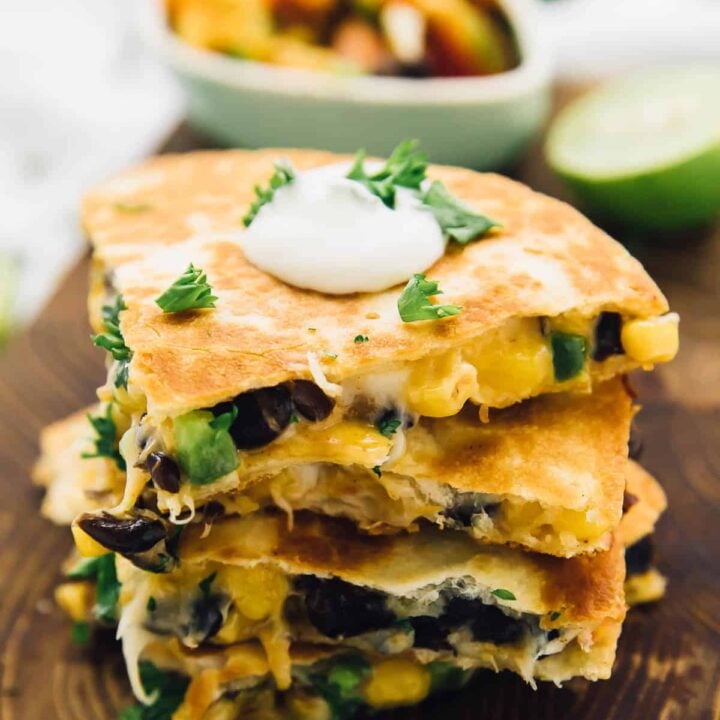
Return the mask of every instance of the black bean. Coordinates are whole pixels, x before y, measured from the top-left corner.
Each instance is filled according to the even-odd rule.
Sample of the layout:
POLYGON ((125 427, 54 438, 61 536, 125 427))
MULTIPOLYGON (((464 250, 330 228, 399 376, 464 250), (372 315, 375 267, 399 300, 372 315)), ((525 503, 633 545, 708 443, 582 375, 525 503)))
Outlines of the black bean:
POLYGON ((627 575, 632 575, 644 573, 651 567, 653 559, 653 548, 651 536, 647 536, 628 547, 625 551, 625 558, 627 575))
POLYGON ((498 645, 514 643, 523 636, 523 623, 519 620, 507 616, 496 606, 480 604, 470 626, 474 639, 480 642, 491 642, 498 645))
POLYGON ((98 514, 84 514, 78 519, 77 523, 84 532, 109 550, 124 554, 142 553, 150 549, 159 542, 166 538, 166 530, 164 524, 159 520, 154 520, 142 515, 138 515, 127 518, 117 518, 105 512, 98 514))
POLYGON ((447 518, 464 527, 471 527, 473 516, 484 512, 491 516, 497 509, 500 503, 486 503, 482 495, 477 493, 458 493, 454 499, 452 505, 442 511, 442 515, 447 518))
POLYGON ((451 647, 447 640, 447 636, 449 629, 448 625, 440 618, 429 616, 416 616, 408 619, 414 631, 414 639, 413 646, 435 650, 450 649, 451 647))
POLYGON ((302 416, 311 421, 321 421, 328 417, 334 408, 335 401, 324 393, 315 383, 305 380, 297 380, 292 383, 291 390, 292 399, 297 410, 302 416))
POLYGON ((639 460, 642 455, 644 447, 642 436, 639 430, 633 425, 631 428, 628 444, 628 454, 631 459, 635 460, 639 460))
POLYGON ((225 507, 221 502, 215 501, 209 501, 203 508, 203 515, 205 523, 211 523, 225 514, 225 507))
POLYGON ((350 584, 337 578, 323 579, 312 576, 301 576, 296 582, 299 590, 304 593, 305 607, 309 621, 324 635, 334 638, 342 636, 349 637, 373 630, 384 628, 391 624, 396 617, 386 606, 386 597, 384 593, 350 584))
POLYGON ((560 631, 556 629, 552 629, 554 630, 550 630, 547 634, 547 639, 548 641, 552 641, 560 637, 560 631))
POLYGON ((160 452, 154 452, 149 455, 145 464, 148 471, 150 472, 152 480, 156 487, 171 493, 177 493, 180 488, 180 470, 174 460, 164 453, 160 452))
MULTIPOLYGON (((241 394, 234 399, 233 403, 237 409, 238 414, 229 431, 238 449, 254 449, 267 445, 278 437, 287 427, 291 419, 293 408, 289 390, 284 384, 273 387, 265 388, 241 394)), ((216 415, 219 408, 215 408, 216 415)))
POLYGON ((224 617, 221 606, 224 602, 220 596, 214 595, 205 595, 195 600, 192 606, 190 623, 187 629, 187 635, 191 636, 193 642, 201 643, 216 635, 223 625, 224 617))
POLYGON ((600 362, 613 355, 622 354, 625 352, 621 341, 621 332, 622 320, 620 314, 613 312, 602 312, 597 321, 595 327, 595 338, 592 356, 593 360, 600 362))

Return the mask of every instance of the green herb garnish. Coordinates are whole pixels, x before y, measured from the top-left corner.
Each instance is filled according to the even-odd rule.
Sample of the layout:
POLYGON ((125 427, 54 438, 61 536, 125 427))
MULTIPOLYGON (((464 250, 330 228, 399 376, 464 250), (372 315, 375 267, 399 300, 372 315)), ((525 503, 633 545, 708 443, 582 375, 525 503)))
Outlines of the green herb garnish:
POLYGON ((377 430, 385 437, 389 438, 394 434, 401 425, 401 420, 389 414, 384 416, 377 422, 377 430))
POLYGON ((379 465, 377 465, 373 467, 372 470, 379 478, 382 477, 382 473, 381 468, 379 465))
POLYGON ((491 594, 503 600, 513 601, 516 600, 516 596, 510 591, 502 588, 499 588, 492 591, 491 594))
POLYGON ((587 350, 587 342, 584 336, 559 332, 553 332, 550 337, 553 356, 554 373, 556 380, 562 382, 570 379, 581 373, 584 367, 587 350))
POLYGON ((371 671, 370 663, 364 656, 358 653, 349 653, 332 659, 330 668, 324 663, 320 664, 319 672, 311 674, 309 678, 316 691, 324 698, 330 707, 333 720, 349 720, 357 715, 360 708, 366 704, 359 689, 362 683, 369 675, 371 671))
POLYGON ((238 410, 234 403, 229 411, 215 416, 209 423, 210 427, 215 430, 229 432, 230 428, 238 415, 238 410))
POLYGON ((429 663, 425 667, 430 672, 431 682, 430 693, 458 690, 463 687, 469 679, 473 671, 463 670, 450 662, 444 661, 437 661, 429 663))
POLYGON ((71 639, 74 644, 79 645, 87 645, 90 639, 90 627, 88 623, 83 621, 75 621, 72 626, 71 631, 71 639))
POLYGON ((115 386, 127 388, 128 374, 128 364, 132 357, 132 352, 127 346, 119 326, 119 313, 127 309, 122 296, 118 294, 113 305, 103 305, 102 314, 105 328, 105 332, 96 335, 92 338, 94 344, 107 350, 118 363, 114 381, 115 386))
POLYGON ((146 203, 129 203, 119 202, 114 204, 114 209, 119 212, 131 214, 141 213, 149 210, 153 207, 146 203))
POLYGON ((424 274, 415 274, 409 281, 398 300, 397 306, 401 319, 405 322, 413 322, 425 320, 435 320, 458 315, 463 308, 456 305, 442 305, 429 303, 429 298, 443 293, 438 286, 438 281, 427 280, 424 274))
POLYGON ((443 231, 448 237, 463 245, 483 235, 499 224, 483 215, 478 213, 460 200, 454 197, 440 181, 434 181, 428 190, 422 194, 421 199, 425 206, 429 208, 443 231))
POLYGON ((199 588, 203 596, 207 598, 210 596, 212 583, 213 583, 217 575, 217 572, 214 572, 202 580, 199 584, 199 588))
POLYGON ((369 337, 365 335, 359 334, 360 335, 356 335, 354 339, 354 343, 359 344, 364 343, 369 341, 369 337))
POLYGON ((554 622, 555 621, 559 619, 563 612, 559 611, 552 611, 549 615, 550 620, 554 622))
POLYGON ((218 298, 212 294, 212 288, 207 281, 206 274, 200 269, 190 263, 183 275, 176 281, 161 295, 154 302, 166 313, 175 313, 195 309, 206 309, 215 307, 215 302, 218 298))
POLYGON ((247 227, 253 222, 262 207, 266 204, 272 201, 276 190, 282 186, 290 184, 295 178, 295 173, 292 167, 288 163, 281 161, 273 163, 275 170, 269 181, 267 189, 265 189, 258 185, 254 188, 256 196, 255 200, 251 205, 247 213, 242 219, 243 224, 247 227))
POLYGON ((116 622, 117 607, 120 591, 120 584, 117 578, 114 553, 108 553, 100 556, 83 560, 74 567, 67 575, 68 579, 79 580, 94 580, 96 588, 95 605, 93 609, 94 616, 105 622, 112 623, 116 622))
POLYGON ((405 140, 397 146, 386 162, 383 168, 371 175, 367 174, 364 167, 366 153, 363 149, 356 153, 353 165, 346 177, 361 183, 373 194, 380 198, 387 207, 394 209, 396 196, 396 186, 419 190, 426 174, 427 162, 426 156, 416 150, 419 141, 413 140, 405 140))
POLYGON ((292 413, 290 417, 289 423, 291 424, 295 424, 299 422, 299 417, 296 413, 292 413))
POLYGON ((139 666, 141 680, 146 693, 155 698, 151 705, 136 705, 123 710, 117 720, 170 720, 177 709, 183 701, 189 682, 188 678, 173 672, 163 672, 150 662, 142 661, 139 666))
POLYGON ((126 466, 124 458, 120 455, 118 445, 116 434, 116 427, 112 415, 112 406, 108 403, 105 415, 95 416, 87 415, 88 420, 97 435, 94 439, 95 451, 91 453, 86 452, 82 453, 82 457, 87 459, 92 458, 105 457, 114 460, 120 470, 125 472, 126 466))
POLYGON ((149 596, 146 606, 146 610, 151 613, 156 611, 157 607, 157 602, 155 598, 151 596, 150 598, 149 596))

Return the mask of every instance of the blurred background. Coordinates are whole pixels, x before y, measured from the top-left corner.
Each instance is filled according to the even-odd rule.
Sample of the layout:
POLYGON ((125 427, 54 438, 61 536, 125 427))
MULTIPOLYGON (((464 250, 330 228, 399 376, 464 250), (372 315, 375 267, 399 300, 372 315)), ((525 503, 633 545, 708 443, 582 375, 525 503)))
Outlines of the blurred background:
MULTIPOLYGON (((514 169, 545 130, 552 91, 630 76, 634 70, 683 64, 720 68, 720 2, 716 0, 571 0, 484 2, 477 5, 494 29, 463 13, 463 2, 394 3, 401 8, 378 16, 376 4, 367 0, 353 23, 341 22, 338 16, 323 16, 323 33, 312 26, 326 2, 306 0, 297 12, 288 0, 272 21, 287 30, 282 43, 256 44, 256 38, 230 32, 217 14, 227 11, 246 22, 255 17, 261 0, 188 2, 173 0, 166 9, 149 0, 3 0, 0 27, 0 328, 2 338, 33 319, 86 247, 77 220, 77 204, 84 188, 158 149, 189 115, 200 130, 201 144, 312 144, 350 150, 362 145, 381 153, 394 142, 413 117, 432 160, 456 161, 458 152, 475 168, 514 169), (477 29, 486 43, 481 64, 466 66, 461 43, 469 26, 477 29), (419 27, 434 31, 424 51, 418 48, 419 27), (449 29, 432 29, 443 4, 449 29), (319 132, 313 120, 321 116, 331 121, 327 132, 319 132), (470 154, 462 130, 470 132, 477 155, 470 154), (352 147, 338 129, 348 127, 353 134, 352 147), (416 84, 430 81, 426 91, 416 84)), ((588 158, 588 151, 575 136, 594 114, 591 106, 559 134, 556 164, 567 170, 578 155, 592 166, 590 173, 602 177, 605 158, 588 158)), ((720 154, 720 116, 703 112, 704 126, 665 128, 669 141, 703 132, 710 156, 720 154)), ((716 107, 720 89, 705 81, 694 91, 716 107)), ((706 185, 718 177, 711 158, 692 177, 703 175, 706 185)), ((685 75, 673 81, 680 90, 689 86, 685 75)), ((593 201, 602 205, 599 191, 593 201)))

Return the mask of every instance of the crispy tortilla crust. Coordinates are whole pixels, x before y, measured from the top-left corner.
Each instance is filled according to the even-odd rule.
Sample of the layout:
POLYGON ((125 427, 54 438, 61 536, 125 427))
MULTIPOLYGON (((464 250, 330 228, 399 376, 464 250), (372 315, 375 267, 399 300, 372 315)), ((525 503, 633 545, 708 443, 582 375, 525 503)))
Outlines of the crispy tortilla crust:
POLYGON ((624 514, 617 532, 618 539, 627 547, 653 532, 658 519, 667 507, 667 498, 663 489, 656 479, 647 472, 637 463, 631 460, 627 463, 626 487, 627 491, 637 497, 638 501, 624 514))
POLYGON ((460 316, 443 322, 402 324, 396 306, 400 286, 380 293, 336 297, 298 289, 278 281, 245 261, 238 239, 243 231, 241 218, 253 196, 253 185, 267 183, 275 158, 286 156, 299 168, 309 168, 348 158, 316 151, 266 150, 210 152, 156 158, 98 187, 85 198, 82 221, 105 268, 116 268, 114 281, 130 307, 120 321, 127 344, 135 351, 130 378, 146 392, 151 412, 170 415, 213 404, 246 390, 271 385, 292 377, 310 377, 307 352, 319 353, 327 376, 333 381, 392 366, 458 345, 517 316, 553 316, 572 310, 588 316, 605 309, 635 316, 653 316, 667 311, 666 299, 630 253, 569 206, 500 176, 432 165, 428 177, 443 180, 453 193, 504 225, 490 237, 462 248, 452 247, 426 274, 440 283, 446 301, 464 306, 460 316), (217 309, 180 317, 164 315, 153 300, 177 278, 191 260, 205 270, 218 298, 217 309), (353 343, 357 333, 368 334, 370 343, 353 343), (322 354, 327 350, 338 355, 334 362, 322 354))
POLYGON ((441 583, 450 578, 472 577, 481 585, 491 589, 501 587, 513 593, 517 600, 498 602, 519 611, 542 615, 562 609, 562 615, 552 626, 594 626, 606 620, 622 620, 625 613, 623 582, 625 572, 623 549, 616 541, 607 552, 567 559, 555 558, 499 547, 479 545, 464 534, 444 532, 428 526, 420 532, 387 536, 360 535, 349 522, 302 513, 296 515, 293 529, 289 530, 285 518, 277 515, 257 513, 246 517, 232 517, 216 522, 207 536, 202 538, 204 527, 191 526, 182 534, 180 556, 188 563, 218 562, 245 566, 260 563, 273 564, 292 574, 334 575, 354 584, 375 588, 394 595, 412 596, 426 586, 441 583))

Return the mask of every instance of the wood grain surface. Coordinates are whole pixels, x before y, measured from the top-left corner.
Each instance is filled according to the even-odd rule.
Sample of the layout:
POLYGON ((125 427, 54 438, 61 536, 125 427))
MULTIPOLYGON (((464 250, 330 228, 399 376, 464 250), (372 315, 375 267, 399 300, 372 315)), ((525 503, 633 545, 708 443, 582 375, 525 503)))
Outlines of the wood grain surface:
MULTIPOLYGON (((670 498, 670 509, 658 528, 659 567, 670 579, 667 598, 656 606, 632 611, 624 629, 612 680, 599 683, 571 682, 561 689, 544 684, 535 692, 513 675, 484 673, 463 693, 430 701, 421 707, 385 714, 385 718, 467 720, 541 720, 717 720, 720 711, 720 228, 662 244, 638 246, 636 251, 682 316, 682 352, 676 361, 651 375, 640 375, 636 382, 644 408, 638 422, 645 439, 644 465, 661 479, 670 498)), ((104 379, 103 353, 91 346, 85 310, 87 263, 85 259, 66 279, 35 324, 11 343, 0 359, 0 720, 113 720, 130 698, 117 648, 110 636, 86 651, 71 645, 67 623, 51 601, 59 566, 71 546, 69 532, 37 517, 41 492, 30 484, 29 470, 37 454, 37 435, 42 426, 92 401, 95 389, 104 379)), ((546 193, 563 196, 536 152, 513 174, 546 193)), ((168 143, 167 149, 185 150, 203 146, 204 142, 183 128, 168 143)))

